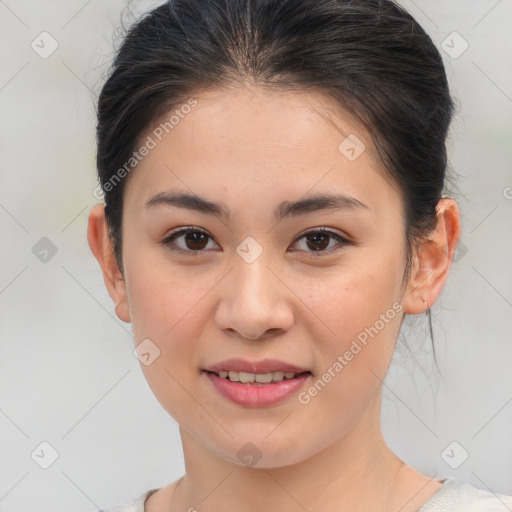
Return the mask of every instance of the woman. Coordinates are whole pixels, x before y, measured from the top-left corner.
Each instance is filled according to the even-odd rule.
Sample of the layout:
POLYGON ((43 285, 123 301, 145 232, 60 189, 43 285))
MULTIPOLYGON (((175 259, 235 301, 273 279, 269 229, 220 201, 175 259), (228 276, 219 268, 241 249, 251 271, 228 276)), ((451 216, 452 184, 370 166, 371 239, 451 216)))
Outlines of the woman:
POLYGON ((97 167, 106 205, 96 205, 90 213, 88 239, 120 319, 132 323, 136 348, 144 375, 158 400, 180 425, 187 474, 164 488, 148 490, 130 505, 108 509, 113 511, 340 511, 480 511, 512 509, 512 500, 449 479, 437 480, 410 467, 388 448, 379 426, 382 389, 404 315, 428 312, 443 288, 461 231, 457 202, 442 195, 447 161, 445 143, 453 108, 442 60, 432 41, 412 17, 390 0, 175 0, 157 7, 129 30, 98 102, 97 167))

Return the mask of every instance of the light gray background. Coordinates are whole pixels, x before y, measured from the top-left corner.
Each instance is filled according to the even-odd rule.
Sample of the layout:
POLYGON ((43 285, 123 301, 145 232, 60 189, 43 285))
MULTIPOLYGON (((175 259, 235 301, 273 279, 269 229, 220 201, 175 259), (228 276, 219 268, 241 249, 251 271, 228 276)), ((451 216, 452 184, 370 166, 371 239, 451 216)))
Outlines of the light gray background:
MULTIPOLYGON (((0 60, 1 156, 0 221, 1 229, 0 294, 0 511, 85 512, 132 499, 148 488, 166 485, 183 474, 184 467, 177 425, 154 398, 134 357, 130 326, 118 320, 86 240, 87 214, 96 201, 92 193, 97 184, 95 176, 94 101, 113 57, 114 39, 125 2, 118 0, 80 0, 58 1, 0 0, 0 60), (46 30, 60 45, 48 59, 41 58, 30 46, 46 30), (51 444, 60 456, 48 469, 42 469, 30 455, 40 453, 43 440, 51 444), (31 250, 42 237, 50 238, 58 252, 44 264, 31 250)), ((456 30, 470 46, 455 59, 441 49, 459 109, 453 124, 449 144, 451 165, 458 176, 452 190, 461 204, 463 225, 462 247, 445 290, 433 310, 436 345, 442 378, 434 367, 424 316, 411 317, 402 330, 408 347, 401 340, 385 385, 382 420, 386 440, 398 454, 417 469, 438 478, 450 476, 488 490, 512 495, 512 359, 511 212, 512 208, 511 137, 512 91, 512 0, 403 0, 403 5, 416 17, 440 48, 444 40, 458 52, 464 41, 447 37, 456 30), (451 468, 464 456, 465 449, 470 457, 456 469, 451 468)), ((161 2, 132 5, 136 13, 161 2)))

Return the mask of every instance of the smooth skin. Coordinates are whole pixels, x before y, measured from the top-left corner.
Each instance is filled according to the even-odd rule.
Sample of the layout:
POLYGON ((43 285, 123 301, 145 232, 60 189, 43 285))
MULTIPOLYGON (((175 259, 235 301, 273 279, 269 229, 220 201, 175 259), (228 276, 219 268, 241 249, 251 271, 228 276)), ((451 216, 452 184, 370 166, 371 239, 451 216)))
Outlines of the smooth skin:
MULTIPOLYGON (((397 188, 378 160, 370 136, 352 116, 342 110, 330 99, 315 92, 269 92, 250 84, 223 90, 208 90, 194 96, 199 104, 147 154, 126 179, 122 224, 124 276, 118 267, 107 232, 103 204, 91 208, 87 240, 102 269, 104 281, 121 320, 132 323, 136 346, 148 337, 160 349, 160 356, 142 370, 158 401, 180 425, 187 474, 155 493, 145 502, 147 512, 188 510, 260 512, 264 510, 323 512, 417 511, 442 485, 405 464, 389 449, 381 433, 380 416, 383 382, 393 355, 403 314, 419 314, 435 302, 444 286, 460 233, 459 209, 454 199, 442 199, 437 208, 437 226, 414 252, 411 274, 404 280, 406 249, 403 201, 397 188), (306 405, 293 396, 274 406, 255 408, 236 405, 219 395, 202 371, 207 366, 229 358, 279 359, 312 371, 302 390, 307 390, 363 332, 398 302, 404 308, 306 405), (275 221, 274 210, 282 201, 294 201, 325 193, 340 193, 362 202, 366 207, 319 210, 275 221), (144 206, 151 197, 171 189, 225 204, 231 215, 230 220, 172 205, 144 206), (337 147, 350 134, 355 134, 367 148, 355 161, 350 161, 337 147), (255 239, 264 252, 249 264, 235 250, 248 235, 255 239), (207 234, 201 245, 183 235, 166 245, 161 240, 177 229, 189 226, 207 234), (236 454, 249 441, 262 453, 255 467, 246 467, 236 454), (305 235, 324 227, 349 241, 344 244, 327 235, 325 246, 305 235)), ((141 143, 162 120, 158 120, 141 135, 141 143)))

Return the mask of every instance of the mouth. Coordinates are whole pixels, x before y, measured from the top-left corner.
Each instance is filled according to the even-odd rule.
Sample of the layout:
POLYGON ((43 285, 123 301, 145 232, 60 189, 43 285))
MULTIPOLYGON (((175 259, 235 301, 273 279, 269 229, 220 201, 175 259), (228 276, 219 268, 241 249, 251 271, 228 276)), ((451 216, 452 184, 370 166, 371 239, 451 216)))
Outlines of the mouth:
POLYGON ((307 375, 311 375, 311 371, 289 372, 277 371, 265 373, 254 373, 230 370, 222 370, 217 372, 205 370, 208 373, 215 375, 220 378, 233 382, 250 385, 257 386, 267 385, 275 383, 279 383, 284 381, 288 381, 307 375))
POLYGON ((303 368, 281 361, 273 360, 267 360, 256 362, 238 359, 231 359, 206 368, 202 372, 210 386, 225 399, 239 406, 252 408, 276 406, 285 402, 300 391, 306 384, 312 380, 312 372, 303 368))
POLYGON ((303 367, 296 366, 285 361, 270 359, 255 361, 232 358, 209 366, 203 369, 202 373, 214 390, 224 398, 238 405, 246 407, 263 407, 274 406, 284 402, 300 391, 302 387, 312 380, 312 372, 303 367))

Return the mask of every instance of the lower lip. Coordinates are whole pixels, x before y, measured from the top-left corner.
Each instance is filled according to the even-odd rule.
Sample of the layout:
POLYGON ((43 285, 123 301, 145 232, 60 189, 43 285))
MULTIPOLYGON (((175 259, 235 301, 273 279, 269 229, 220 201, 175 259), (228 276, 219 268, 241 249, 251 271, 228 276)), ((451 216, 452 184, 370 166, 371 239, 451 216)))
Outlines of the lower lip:
POLYGON ((276 404, 284 400, 298 391, 303 384, 311 375, 310 373, 301 374, 292 379, 286 379, 280 382, 274 382, 267 384, 246 384, 238 382, 232 382, 228 379, 222 378, 215 374, 208 372, 204 372, 217 391, 226 398, 237 404, 252 407, 262 407, 276 404))

